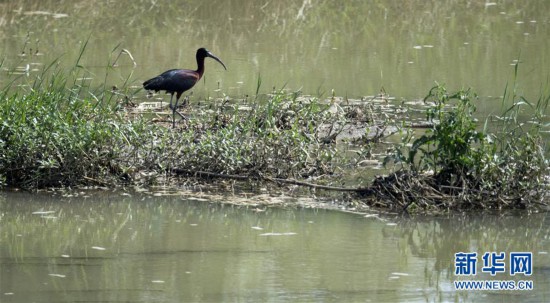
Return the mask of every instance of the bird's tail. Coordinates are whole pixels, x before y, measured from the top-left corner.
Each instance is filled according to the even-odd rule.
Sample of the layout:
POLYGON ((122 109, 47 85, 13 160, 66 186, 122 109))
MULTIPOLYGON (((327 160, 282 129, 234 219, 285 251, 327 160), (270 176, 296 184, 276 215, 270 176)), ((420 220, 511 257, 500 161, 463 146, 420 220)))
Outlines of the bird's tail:
POLYGON ((156 77, 146 81, 143 83, 143 87, 147 90, 148 90, 158 91, 162 89, 159 86, 160 83, 162 79, 160 78, 162 77, 156 77))

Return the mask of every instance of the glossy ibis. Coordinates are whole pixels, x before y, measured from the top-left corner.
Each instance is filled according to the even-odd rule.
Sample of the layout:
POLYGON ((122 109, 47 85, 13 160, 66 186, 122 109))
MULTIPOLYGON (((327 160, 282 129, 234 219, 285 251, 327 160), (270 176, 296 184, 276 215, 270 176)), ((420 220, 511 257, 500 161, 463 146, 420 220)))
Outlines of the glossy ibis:
MULTIPOLYGON (((156 77, 148 80, 143 83, 143 87, 147 90, 152 90, 156 92, 164 90, 167 93, 171 94, 170 104, 170 108, 173 112, 173 127, 175 127, 175 114, 179 99, 181 97, 182 93, 192 88, 201 78, 204 73, 204 60, 207 56, 217 61, 227 70, 226 67, 222 61, 205 48, 199 48, 196 53, 196 59, 198 67, 197 70, 177 69, 172 69, 165 72, 156 77), (176 94, 176 102, 174 106, 171 104, 175 92, 176 94)), ((185 117, 178 112, 178 114, 183 118, 185 117)))

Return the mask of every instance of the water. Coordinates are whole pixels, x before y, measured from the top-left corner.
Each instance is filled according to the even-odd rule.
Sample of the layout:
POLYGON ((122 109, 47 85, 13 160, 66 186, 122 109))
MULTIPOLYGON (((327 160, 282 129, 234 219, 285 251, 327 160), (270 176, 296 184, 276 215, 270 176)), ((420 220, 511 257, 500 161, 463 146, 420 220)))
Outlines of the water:
MULTIPOLYGON (((67 198, 45 194, 3 193, 0 204, 0 302, 9 302, 268 302, 445 302, 454 301, 497 302, 511 298, 525 302, 547 302, 550 298, 550 271, 548 215, 503 215, 399 218, 376 215, 367 216, 323 210, 225 206, 207 201, 190 201, 179 196, 163 197, 135 194, 131 197, 115 193, 67 198), (522 278, 534 281, 535 290, 510 292, 459 292, 454 290, 453 254, 460 251, 529 251, 534 253, 533 276, 522 278)), ((508 274, 501 274, 500 280, 512 279, 508 274)), ((488 274, 480 274, 478 279, 488 279, 488 274)))
MULTIPOLYGON (((3 69, 25 71, 35 74, 58 57, 64 66, 73 66, 84 41, 88 41, 86 51, 80 62, 97 84, 102 83, 109 62, 113 62, 123 48, 131 53, 136 63, 135 68, 129 56, 122 54, 115 69, 108 69, 108 87, 123 86, 128 77, 136 92, 143 81, 170 68, 196 68, 194 55, 197 48, 205 46, 226 63, 228 71, 212 60, 207 63, 206 80, 194 88, 194 100, 227 95, 238 98, 255 94, 258 77, 262 80, 261 94, 282 88, 301 91, 306 94, 328 96, 333 94, 355 98, 376 95, 382 88, 396 98, 413 99, 424 97, 435 82, 444 83, 453 90, 471 86, 482 98, 480 109, 491 113, 495 108, 484 103, 501 96, 507 83, 512 85, 515 60, 520 60, 518 92, 535 101, 542 87, 548 87, 550 35, 550 1, 519 2, 511 0, 494 2, 480 1, 364 1, 351 2, 295 0, 273 1, 134 1, 131 6, 124 2, 94 1, 26 1, 0 2, 0 56, 5 58, 3 69)), ((144 100, 145 92, 136 93, 137 100, 144 100)))

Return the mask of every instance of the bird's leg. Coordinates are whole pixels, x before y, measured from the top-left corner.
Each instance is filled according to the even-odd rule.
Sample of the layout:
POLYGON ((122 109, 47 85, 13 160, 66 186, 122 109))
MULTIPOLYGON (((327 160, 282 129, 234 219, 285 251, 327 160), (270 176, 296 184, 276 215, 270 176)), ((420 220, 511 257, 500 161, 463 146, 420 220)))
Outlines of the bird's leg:
POLYGON ((179 97, 179 94, 176 98, 176 101, 175 106, 172 107, 172 103, 170 106, 172 110, 173 126, 174 129, 175 127, 175 116, 176 110, 178 103, 180 95, 179 97))
MULTIPOLYGON (((172 100, 174 95, 174 93, 171 93, 171 96, 169 108, 173 110, 172 104, 172 100)), ((173 126, 175 124, 174 119, 173 117, 173 126)))
POLYGON ((174 95, 172 92, 171 96, 169 108, 172 109, 172 103, 173 95, 174 95))
POLYGON ((162 97, 160 103, 161 103, 160 105, 160 109, 162 112, 163 105, 163 101, 164 97, 162 97))
POLYGON ((182 96, 180 95, 178 96, 176 96, 176 102, 174 106, 173 107, 171 106, 172 111, 173 109, 173 128, 175 128, 175 116, 176 112, 183 120, 188 119, 185 116, 178 111, 177 110, 179 98, 182 96))

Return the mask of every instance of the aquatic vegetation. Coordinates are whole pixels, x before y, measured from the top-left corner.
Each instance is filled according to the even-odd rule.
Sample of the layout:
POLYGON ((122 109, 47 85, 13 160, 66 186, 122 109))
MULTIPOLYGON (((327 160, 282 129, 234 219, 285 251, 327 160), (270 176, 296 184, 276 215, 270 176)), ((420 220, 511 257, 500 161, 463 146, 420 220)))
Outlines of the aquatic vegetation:
POLYGON ((417 208, 428 209, 502 209, 538 207, 542 205, 549 188, 548 179, 549 172, 541 131, 543 114, 546 108, 548 97, 542 97, 534 108, 538 114, 534 115, 535 122, 528 127, 516 120, 520 105, 530 103, 514 94, 512 98, 513 104, 500 119, 499 130, 489 133, 489 118, 486 122, 484 128, 480 130, 473 115, 475 111, 474 101, 476 97, 470 90, 461 90, 455 93, 448 93, 443 86, 437 85, 431 89, 424 101, 432 104, 426 111, 428 121, 433 122, 433 126, 420 136, 416 138, 411 131, 405 131, 402 143, 395 146, 394 152, 386 158, 386 163, 393 161, 402 164, 402 168, 386 177, 379 177, 373 184, 377 202, 391 208, 413 209, 417 208), (454 101, 454 106, 447 108, 454 101))

